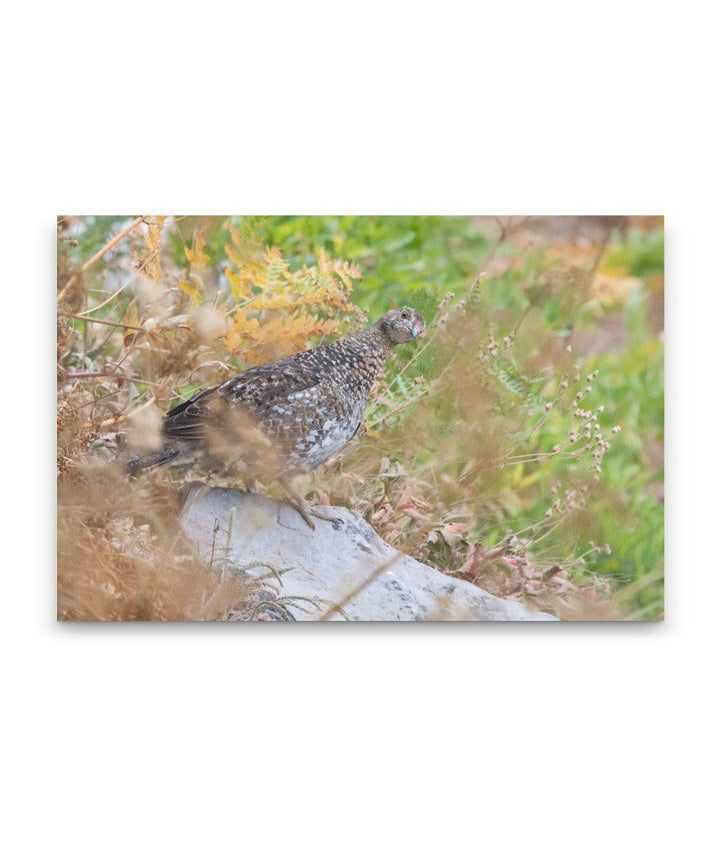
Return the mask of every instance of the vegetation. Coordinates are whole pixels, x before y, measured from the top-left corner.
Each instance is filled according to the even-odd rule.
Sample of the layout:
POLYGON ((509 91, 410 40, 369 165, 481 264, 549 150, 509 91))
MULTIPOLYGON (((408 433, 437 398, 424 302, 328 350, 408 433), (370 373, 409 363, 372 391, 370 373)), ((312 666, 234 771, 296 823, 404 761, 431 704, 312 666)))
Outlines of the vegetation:
POLYGON ((661 221, 647 218, 229 217, 60 218, 58 224, 58 458, 60 515, 59 612, 63 618, 223 618, 251 594, 197 564, 173 524, 178 492, 168 473, 155 471, 139 484, 129 484, 114 460, 124 446, 153 446, 164 410, 201 387, 219 382, 252 365, 352 332, 396 304, 413 305, 430 321, 423 342, 397 349, 374 391, 362 431, 341 455, 307 479, 305 489, 323 504, 347 504, 365 517, 387 541, 446 572, 567 618, 660 618, 663 611, 663 234, 661 221), (190 600, 170 580, 179 562, 194 581, 190 600))

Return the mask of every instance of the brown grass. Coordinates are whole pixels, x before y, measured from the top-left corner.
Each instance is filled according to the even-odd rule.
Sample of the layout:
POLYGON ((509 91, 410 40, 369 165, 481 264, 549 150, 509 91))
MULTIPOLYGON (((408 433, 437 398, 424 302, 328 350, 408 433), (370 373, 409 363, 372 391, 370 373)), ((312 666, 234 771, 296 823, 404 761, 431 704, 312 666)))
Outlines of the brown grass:
POLYGON ((185 540, 178 524, 179 495, 164 486, 161 479, 152 476, 141 484, 130 482, 112 465, 85 466, 59 481, 58 510, 58 577, 57 614, 59 620, 164 621, 206 621, 223 620, 248 603, 253 587, 251 582, 236 575, 218 573, 199 560, 185 540))

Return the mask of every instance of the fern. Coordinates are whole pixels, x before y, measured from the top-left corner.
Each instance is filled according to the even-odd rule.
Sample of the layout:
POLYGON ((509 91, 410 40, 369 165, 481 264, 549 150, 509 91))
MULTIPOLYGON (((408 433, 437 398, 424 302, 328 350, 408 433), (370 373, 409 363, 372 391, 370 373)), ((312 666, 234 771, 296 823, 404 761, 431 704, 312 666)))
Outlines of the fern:
POLYGON ((544 411, 545 405, 533 387, 544 381, 541 377, 530 380, 524 377, 518 369, 508 360, 498 364, 488 363, 488 369, 491 375, 506 389, 512 393, 535 411, 539 413, 544 411))

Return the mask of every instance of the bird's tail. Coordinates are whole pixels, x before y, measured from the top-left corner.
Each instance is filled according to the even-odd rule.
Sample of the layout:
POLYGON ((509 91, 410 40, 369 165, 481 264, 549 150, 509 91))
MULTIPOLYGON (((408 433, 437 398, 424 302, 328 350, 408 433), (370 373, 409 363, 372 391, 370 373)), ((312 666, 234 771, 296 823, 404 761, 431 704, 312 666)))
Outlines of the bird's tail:
POLYGON ((166 447, 152 453, 131 459, 126 464, 126 471, 131 475, 135 475, 144 470, 151 469, 157 466, 163 465, 177 458, 179 454, 178 450, 166 447))

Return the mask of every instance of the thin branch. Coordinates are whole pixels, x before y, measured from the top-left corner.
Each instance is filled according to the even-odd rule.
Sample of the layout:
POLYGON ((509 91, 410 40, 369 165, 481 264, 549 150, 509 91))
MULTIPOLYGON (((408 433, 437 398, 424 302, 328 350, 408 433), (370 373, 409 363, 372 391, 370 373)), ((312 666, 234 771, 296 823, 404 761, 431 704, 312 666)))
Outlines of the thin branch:
POLYGON ((375 427, 381 424, 386 420, 400 411, 403 410, 422 398, 430 391, 430 387, 428 390, 423 390, 418 394, 407 399, 372 422, 366 424, 366 427, 370 430, 374 430, 375 427))
MULTIPOLYGON (((112 239, 90 259, 82 265, 81 271, 84 272, 137 226, 144 221, 147 214, 137 218, 128 226, 112 239)), ((62 300, 68 290, 77 281, 77 274, 74 274, 62 289, 57 298, 58 302, 62 300)))
POLYGON ((71 318, 90 323, 96 323, 144 332, 145 328, 139 326, 126 324, 125 323, 109 321, 104 319, 93 318, 73 313, 60 312, 57 314, 63 317, 71 318))
POLYGON ((154 394, 149 400, 134 410, 102 421, 99 425, 95 425, 92 421, 85 423, 84 427, 88 428, 107 427, 127 420, 141 412, 155 403, 156 399, 154 394))
POLYGON ((334 604, 319 617, 318 621, 326 621, 336 613, 341 611, 350 601, 363 591, 383 573, 400 559, 407 555, 399 551, 388 560, 380 565, 366 578, 347 594, 342 599, 339 603, 334 604))
POLYGON ((88 309, 81 313, 81 317, 86 317, 86 314, 92 312, 99 310, 107 305, 124 290, 134 282, 138 275, 135 274, 109 297, 101 303, 88 309))
POLYGON ((75 379, 98 378, 105 377, 157 387, 162 386, 160 384, 122 373, 101 371, 93 371, 89 372, 73 372, 65 375, 65 379, 75 379))

